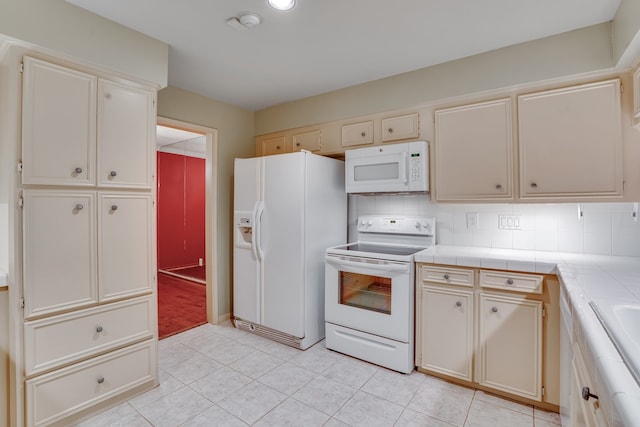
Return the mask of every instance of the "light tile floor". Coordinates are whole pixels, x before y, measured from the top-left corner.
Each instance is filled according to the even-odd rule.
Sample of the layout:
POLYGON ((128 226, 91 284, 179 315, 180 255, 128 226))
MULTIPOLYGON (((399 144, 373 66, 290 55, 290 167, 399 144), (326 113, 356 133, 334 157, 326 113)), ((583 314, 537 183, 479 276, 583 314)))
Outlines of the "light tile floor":
POLYGON ((457 385, 417 372, 406 376, 326 349, 323 341, 305 351, 300 351, 234 328, 228 323, 224 325, 205 325, 159 341, 160 386, 83 422, 77 427, 118 426, 183 426, 187 427, 242 426, 423 426, 556 427, 561 423, 558 414, 541 410, 457 385))

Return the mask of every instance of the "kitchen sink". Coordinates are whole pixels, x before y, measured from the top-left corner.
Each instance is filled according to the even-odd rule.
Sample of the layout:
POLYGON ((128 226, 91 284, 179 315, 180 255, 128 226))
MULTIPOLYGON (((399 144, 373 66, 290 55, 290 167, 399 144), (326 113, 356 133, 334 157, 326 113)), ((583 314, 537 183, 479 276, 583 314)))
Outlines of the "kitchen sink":
POLYGON ((589 303, 611 339, 636 381, 640 386, 640 303, 630 303, 617 300, 600 299, 593 300, 589 303))

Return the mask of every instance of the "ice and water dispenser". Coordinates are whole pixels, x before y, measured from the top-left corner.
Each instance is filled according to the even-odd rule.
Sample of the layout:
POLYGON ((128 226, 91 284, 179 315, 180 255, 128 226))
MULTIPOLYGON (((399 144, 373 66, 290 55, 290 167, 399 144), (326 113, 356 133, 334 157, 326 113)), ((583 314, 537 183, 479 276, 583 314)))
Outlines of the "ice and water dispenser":
POLYGON ((239 212, 235 212, 235 224, 236 228, 235 237, 235 246, 242 248, 252 248, 253 232, 253 212, 249 211, 241 211, 239 212))

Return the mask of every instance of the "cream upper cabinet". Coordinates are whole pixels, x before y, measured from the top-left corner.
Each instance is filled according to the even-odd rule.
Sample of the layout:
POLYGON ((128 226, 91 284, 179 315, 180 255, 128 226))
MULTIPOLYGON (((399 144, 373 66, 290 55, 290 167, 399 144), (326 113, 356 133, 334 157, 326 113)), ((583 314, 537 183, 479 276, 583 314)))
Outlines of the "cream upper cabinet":
POLYGON ((399 116, 384 118, 381 120, 382 128, 382 142, 387 142, 407 139, 418 138, 419 134, 419 117, 418 113, 413 113, 399 116))
POLYGON ((436 286, 426 281, 422 281, 418 289, 418 317, 417 321, 421 332, 417 341, 417 351, 419 356, 416 360, 419 366, 424 369, 469 381, 473 381, 473 372, 472 368, 474 333, 473 309, 474 303, 472 291, 460 289, 452 286, 436 286))
POLYGON ((91 75, 29 57, 24 57, 22 127, 22 184, 81 185, 87 186, 95 184, 96 95, 97 77, 91 75))
POLYGON ((597 197, 622 195, 622 147, 621 124, 620 81, 616 79, 607 81, 518 96, 520 169, 520 195, 521 199, 551 197, 597 197))
POLYGON ((24 249, 23 276, 24 285, 25 317, 28 318, 91 305, 98 302, 95 237, 96 231, 96 202, 94 193, 46 190, 24 190, 24 216, 23 221, 24 249))
POLYGON ((481 293, 479 297, 478 313, 479 319, 479 355, 478 384, 534 400, 540 401, 542 396, 542 302, 527 300, 519 296, 485 293, 481 293))
POLYGON ((493 101, 438 110, 435 111, 435 197, 437 201, 509 200, 514 198, 513 183, 512 125, 511 104, 510 98, 493 101))
POLYGON ((374 133, 373 135, 374 124, 373 120, 367 121, 343 125, 342 124, 341 130, 342 138, 341 136, 342 147, 349 147, 359 145, 373 144, 374 140, 374 133))
POLYGON ((286 138, 283 134, 278 136, 267 136, 263 138, 259 137, 257 143, 258 155, 266 156, 268 155, 281 154, 291 152, 291 147, 287 143, 286 138))
POLYGON ((305 132, 295 133, 292 136, 292 143, 293 151, 308 150, 306 151, 316 152, 321 151, 322 147, 321 142, 321 130, 313 130, 305 132))
POLYGON ((146 188, 151 188, 153 172, 152 160, 155 135, 155 120, 154 95, 152 91, 133 87, 122 84, 100 79, 98 83, 98 111, 97 138, 98 154, 97 159, 98 185, 105 187, 146 188))

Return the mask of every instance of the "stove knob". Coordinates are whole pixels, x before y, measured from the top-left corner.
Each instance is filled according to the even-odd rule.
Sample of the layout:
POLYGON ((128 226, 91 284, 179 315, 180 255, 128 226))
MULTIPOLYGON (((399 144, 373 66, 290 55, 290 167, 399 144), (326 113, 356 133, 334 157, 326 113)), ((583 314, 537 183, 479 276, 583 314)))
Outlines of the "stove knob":
POLYGON ((370 226, 374 225, 373 224, 373 221, 371 220, 369 220, 367 225, 370 226))
POLYGON ((415 226, 415 228, 420 229, 421 227, 421 223, 418 221, 416 221, 415 226))

